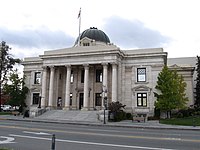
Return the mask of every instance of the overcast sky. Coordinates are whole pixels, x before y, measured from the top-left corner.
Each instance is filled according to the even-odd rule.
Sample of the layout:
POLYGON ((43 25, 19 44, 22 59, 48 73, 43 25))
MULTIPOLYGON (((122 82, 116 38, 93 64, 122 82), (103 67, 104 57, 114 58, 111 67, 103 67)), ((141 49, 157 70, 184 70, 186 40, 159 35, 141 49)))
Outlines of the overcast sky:
POLYGON ((4 40, 12 48, 11 52, 17 57, 22 58, 29 56, 37 56, 46 50, 63 48, 68 47, 72 47, 78 35, 78 29, 79 23, 77 18, 81 6, 81 32, 90 27, 96 27, 106 33, 110 39, 110 41, 122 49, 154 48, 163 47, 165 52, 168 52, 168 57, 195 57, 200 54, 200 15, 199 0, 0 0, 1 4, 0 13, 0 41, 4 40))

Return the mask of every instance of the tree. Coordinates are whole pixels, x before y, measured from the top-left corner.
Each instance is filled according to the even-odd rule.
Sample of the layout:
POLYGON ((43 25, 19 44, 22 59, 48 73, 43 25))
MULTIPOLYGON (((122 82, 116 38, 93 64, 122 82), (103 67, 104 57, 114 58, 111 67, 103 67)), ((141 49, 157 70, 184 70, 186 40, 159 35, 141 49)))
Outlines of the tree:
POLYGON ((25 102, 27 92, 28 94, 28 89, 25 85, 25 76, 21 78, 20 78, 18 73, 17 70, 15 70, 11 72, 9 78, 10 84, 7 83, 4 85, 3 92, 5 95, 9 95, 9 99, 7 103, 11 105, 12 106, 21 106, 23 109, 26 105, 25 102))
POLYGON ((2 41, 0 44, 0 112, 1 110, 1 102, 2 92, 2 88, 5 83, 6 81, 7 83, 7 76, 8 72, 12 70, 14 65, 17 63, 20 63, 20 59, 14 59, 9 53, 10 48, 7 44, 6 46, 6 42, 2 41))
POLYGON ((165 65, 160 73, 159 72, 157 84, 155 88, 158 90, 158 93, 154 93, 157 100, 155 103, 155 107, 163 112, 166 112, 167 114, 167 118, 170 118, 170 114, 171 110, 176 109, 181 109, 185 107, 186 103, 188 100, 189 99, 184 96, 186 96, 185 92, 186 84, 182 76, 177 74, 177 71, 169 70, 170 69, 166 66, 165 65))
POLYGON ((196 108, 200 108, 200 58, 198 55, 197 57, 197 62, 196 64, 197 66, 196 70, 197 74, 196 83, 196 87, 195 90, 196 88, 195 102, 195 106, 196 108))
POLYGON ((126 115, 125 114, 123 110, 124 110, 126 105, 124 105, 118 101, 117 102, 113 102, 109 104, 109 108, 108 108, 111 114, 113 114, 114 120, 115 121, 120 121, 124 119, 126 115))

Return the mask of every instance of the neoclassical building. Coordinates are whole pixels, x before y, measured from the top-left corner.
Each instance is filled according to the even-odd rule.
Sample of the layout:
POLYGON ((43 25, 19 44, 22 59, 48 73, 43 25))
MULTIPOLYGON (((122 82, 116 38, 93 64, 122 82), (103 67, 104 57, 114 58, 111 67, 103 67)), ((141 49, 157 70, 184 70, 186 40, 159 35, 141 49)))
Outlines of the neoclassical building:
POLYGON ((187 90, 186 92, 189 99, 188 105, 192 105, 194 101, 193 94, 194 84, 193 75, 195 58, 190 58, 192 63, 185 65, 180 63, 176 58, 172 59, 168 62, 167 53, 161 48, 142 49, 130 50, 123 50, 111 43, 109 37, 104 32, 93 27, 84 31, 77 39, 74 46, 68 48, 44 51, 44 54, 37 57, 24 58, 23 64, 24 66, 24 73, 26 76, 26 85, 30 90, 28 94, 26 102, 30 109, 37 111, 39 109, 63 109, 67 111, 74 110, 101 110, 104 106, 104 97, 107 97, 107 103, 115 102, 118 101, 126 105, 126 111, 134 113, 146 113, 150 116, 154 114, 154 103, 156 99, 154 95, 158 75, 166 63, 172 69, 177 69, 185 77, 187 84, 187 90))

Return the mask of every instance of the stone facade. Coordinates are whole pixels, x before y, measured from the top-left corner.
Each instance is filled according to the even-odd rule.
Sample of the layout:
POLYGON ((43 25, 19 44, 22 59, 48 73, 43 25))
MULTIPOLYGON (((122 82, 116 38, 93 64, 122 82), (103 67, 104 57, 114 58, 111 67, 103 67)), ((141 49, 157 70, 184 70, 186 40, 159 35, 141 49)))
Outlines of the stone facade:
MULTIPOLYGON (((45 51, 44 54, 39 56, 39 57, 25 58, 23 62, 24 68, 24 73, 26 76, 26 85, 30 90, 27 97, 26 103, 31 108, 35 108, 39 107, 47 109, 81 110, 99 110, 103 109, 103 100, 105 96, 108 98, 108 103, 118 101, 126 105, 126 111, 133 113, 144 113, 150 116, 154 115, 154 105, 155 99, 154 95, 158 74, 167 63, 167 53, 161 48, 130 50, 123 50, 112 44, 105 44, 92 41, 92 46, 84 46, 82 45, 64 49, 45 51)), ((171 64, 167 64, 173 69, 178 69, 179 74, 183 74, 187 84, 187 96, 190 98, 189 105, 194 103, 193 92, 194 86, 193 79, 194 65, 189 67, 183 66, 182 67, 170 60, 171 64)), ((82 39, 82 43, 87 42, 88 38, 82 39)))

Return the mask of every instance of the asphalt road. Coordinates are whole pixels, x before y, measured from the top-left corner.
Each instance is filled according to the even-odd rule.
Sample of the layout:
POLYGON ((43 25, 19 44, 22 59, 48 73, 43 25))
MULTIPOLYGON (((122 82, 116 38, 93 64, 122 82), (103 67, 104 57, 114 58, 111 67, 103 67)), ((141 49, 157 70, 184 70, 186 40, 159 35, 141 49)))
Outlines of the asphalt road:
POLYGON ((131 150, 129 149, 138 150, 170 150, 174 149, 185 150, 200 150, 200 132, 198 131, 180 130, 150 129, 128 128, 97 126, 72 125, 66 124, 44 123, 32 122, 14 121, 4 120, 0 120, 0 147, 6 147, 11 148, 14 150, 52 150, 52 135, 55 134, 55 150, 120 150, 131 150))

